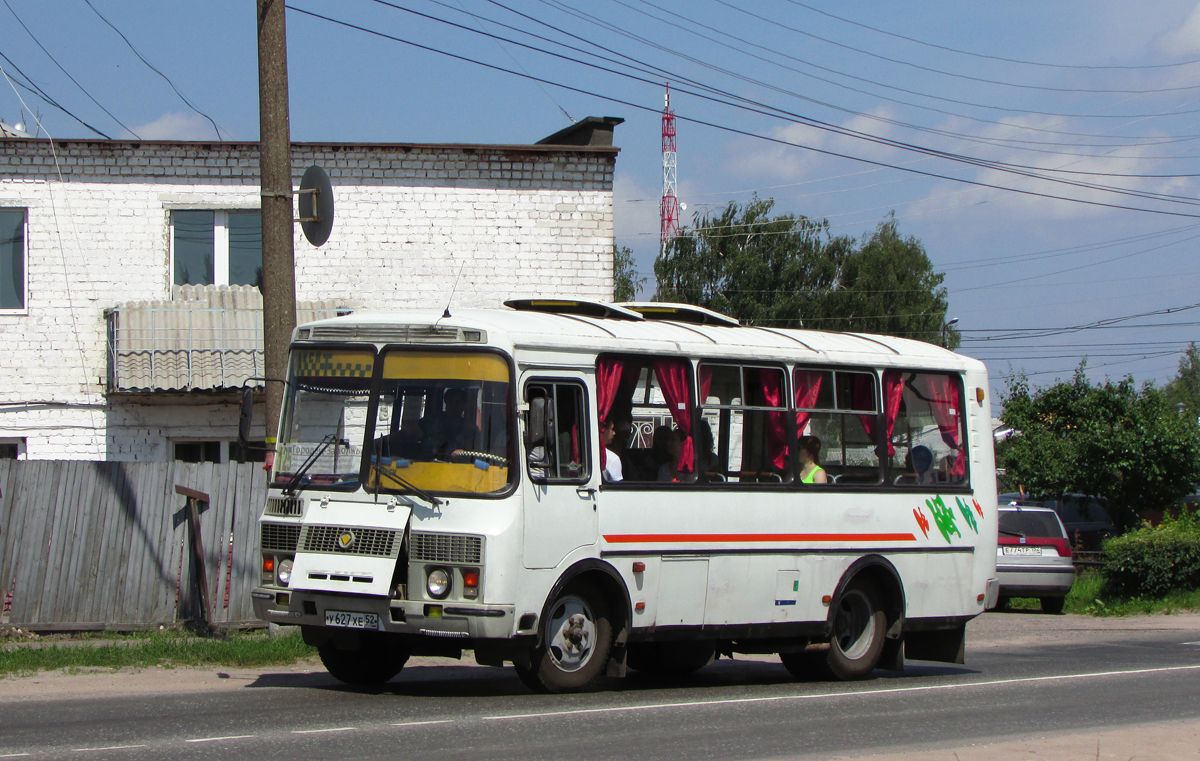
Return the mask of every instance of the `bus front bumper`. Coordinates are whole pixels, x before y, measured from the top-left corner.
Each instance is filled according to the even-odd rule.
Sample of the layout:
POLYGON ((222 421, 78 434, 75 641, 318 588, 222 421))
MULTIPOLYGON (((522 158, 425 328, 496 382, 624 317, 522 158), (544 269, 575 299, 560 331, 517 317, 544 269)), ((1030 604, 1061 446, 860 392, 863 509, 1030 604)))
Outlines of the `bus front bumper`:
POLYGON ((447 639, 503 639, 515 634, 515 610, 513 605, 493 605, 450 600, 438 602, 413 601, 257 586, 251 593, 256 617, 274 624, 357 629, 447 639))

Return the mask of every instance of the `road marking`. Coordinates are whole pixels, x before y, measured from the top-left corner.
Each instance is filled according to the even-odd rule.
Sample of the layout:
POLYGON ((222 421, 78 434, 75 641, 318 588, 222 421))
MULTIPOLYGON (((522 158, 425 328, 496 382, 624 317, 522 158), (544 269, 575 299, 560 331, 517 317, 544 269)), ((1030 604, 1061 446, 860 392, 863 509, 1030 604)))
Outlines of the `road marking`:
POLYGON ((297 734, 311 734, 336 732, 351 731, 355 729, 355 727, 334 727, 332 728, 315 729, 305 730, 293 730, 292 733, 297 734))
POLYGON ((0 755, 0 759, 27 757, 31 754, 27 753, 13 753, 11 754, 6 754, 0 755))
POLYGON ((397 723, 390 724, 391 726, 398 727, 404 727, 421 726, 441 724, 447 723, 451 723, 455 720, 428 720, 424 721, 417 721, 397 723))
POLYGON ((256 735, 240 735, 236 736, 225 736, 189 739, 184 741, 188 743, 200 743, 224 741, 246 739, 256 737, 256 735))
POLYGON ((147 747, 145 744, 133 744, 131 745, 110 746, 89 748, 80 748, 72 749, 73 752, 86 752, 101 751, 142 748, 147 747))
POLYGON ((1192 665, 1061 675, 1055 675, 933 685, 867 690, 823 693, 693 701, 577 709, 531 713, 486 716, 480 717, 486 721, 494 721, 539 718, 572 715, 646 711, 737 704, 831 699, 982 687, 1041 682, 1062 681, 1196 670, 1200 669, 1200 664, 1192 665))
POLYGON ((1188 642, 1182 643, 1183 645, 1188 646, 1200 646, 1200 641, 1194 641, 1192 642, 1188 642))

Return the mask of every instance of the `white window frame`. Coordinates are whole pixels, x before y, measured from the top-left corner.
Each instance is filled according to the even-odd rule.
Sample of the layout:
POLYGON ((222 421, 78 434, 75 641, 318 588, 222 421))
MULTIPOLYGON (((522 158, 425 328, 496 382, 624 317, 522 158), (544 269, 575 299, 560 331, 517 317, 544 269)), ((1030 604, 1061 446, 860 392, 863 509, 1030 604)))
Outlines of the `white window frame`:
POLYGON ((22 262, 21 307, 0 307, 0 314, 7 315, 28 315, 29 292, 29 208, 24 206, 0 206, 0 211, 16 211, 22 213, 22 245, 21 250, 22 262))
POLYGON ((168 278, 169 284, 172 289, 181 285, 174 282, 175 267, 174 263, 175 255, 174 214, 178 212, 197 211, 208 211, 214 214, 213 224, 214 286, 229 286, 229 213, 234 212, 243 212, 256 211, 261 215, 261 207, 242 208, 230 207, 220 209, 209 207, 188 207, 168 208, 168 243, 169 249, 168 278))

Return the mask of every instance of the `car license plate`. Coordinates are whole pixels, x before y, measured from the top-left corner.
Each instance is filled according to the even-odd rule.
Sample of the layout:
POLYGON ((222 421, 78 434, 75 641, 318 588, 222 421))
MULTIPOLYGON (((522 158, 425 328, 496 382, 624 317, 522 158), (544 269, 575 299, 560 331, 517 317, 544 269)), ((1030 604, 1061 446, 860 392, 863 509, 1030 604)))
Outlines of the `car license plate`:
POLYGON ((1018 546, 1003 546, 1003 554, 1011 556, 1038 556, 1042 555, 1042 547, 1018 546))
POLYGON ((378 630, 380 626, 379 614, 373 613, 326 610, 325 615, 325 625, 330 626, 349 628, 378 630))

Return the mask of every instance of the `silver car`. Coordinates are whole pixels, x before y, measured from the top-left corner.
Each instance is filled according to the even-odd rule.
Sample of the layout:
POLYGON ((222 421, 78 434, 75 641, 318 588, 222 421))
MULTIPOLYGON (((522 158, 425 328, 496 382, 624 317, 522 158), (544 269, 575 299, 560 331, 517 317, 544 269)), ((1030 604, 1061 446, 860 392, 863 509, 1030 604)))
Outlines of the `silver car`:
POLYGON ((999 543, 997 549, 997 574, 999 582, 999 607, 1003 608, 1011 597, 1038 597, 1043 611, 1055 614, 1062 613, 1066 596, 1072 587, 1075 575, 1071 547, 1064 527, 1056 512, 1050 508, 1007 505, 999 507, 999 543))

